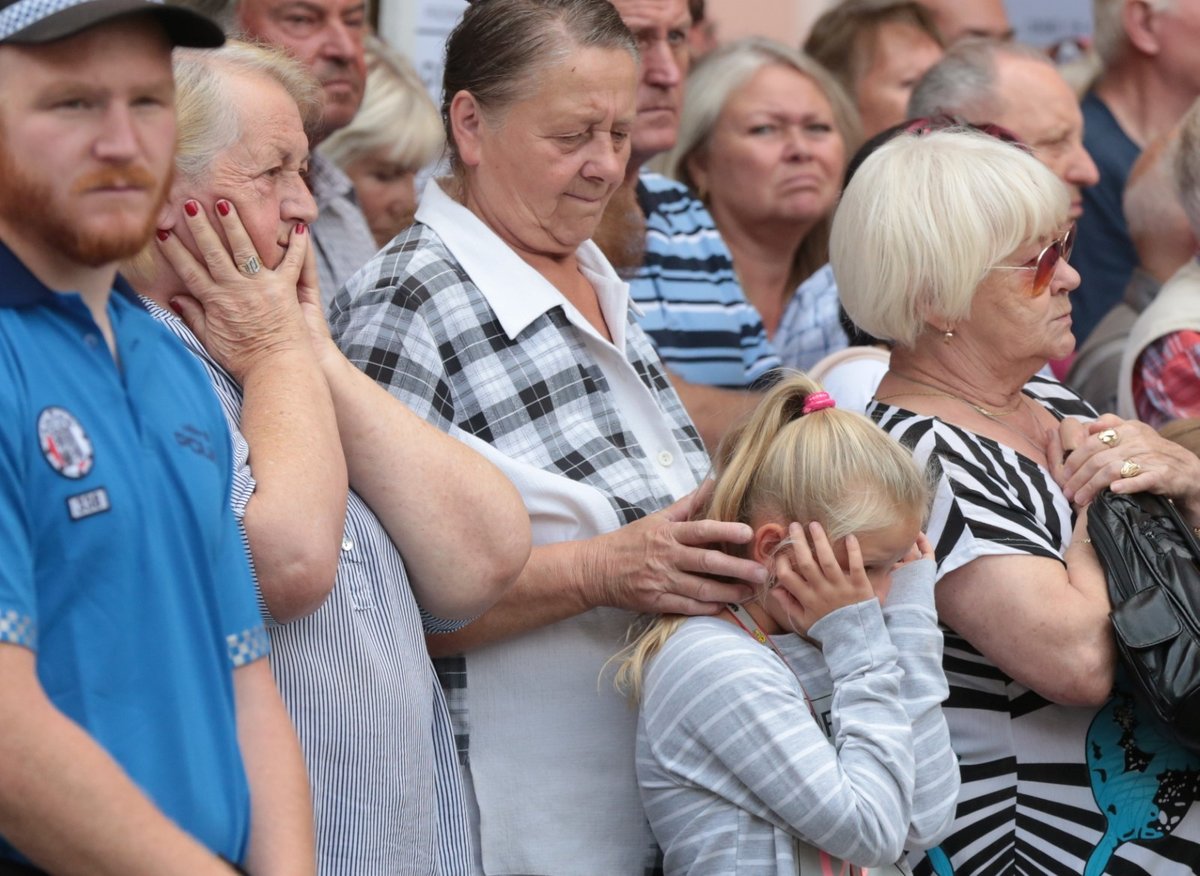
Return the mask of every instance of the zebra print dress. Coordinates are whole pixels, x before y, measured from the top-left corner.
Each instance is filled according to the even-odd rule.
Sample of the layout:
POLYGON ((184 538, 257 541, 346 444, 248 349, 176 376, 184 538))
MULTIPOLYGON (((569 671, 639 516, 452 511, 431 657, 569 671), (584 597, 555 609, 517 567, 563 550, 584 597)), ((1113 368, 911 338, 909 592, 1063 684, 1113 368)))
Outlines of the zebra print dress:
MULTIPOLYGON (((1174 744, 1145 716, 1120 678, 1109 701, 1098 709, 1055 705, 1007 676, 954 631, 945 627, 944 665, 951 689, 945 712, 960 765, 962 782, 953 832, 939 847, 910 855, 916 876, 985 874, 1038 874, 1135 876, 1200 872, 1200 782, 1200 756, 1174 744)), ((982 556, 1030 555, 1062 561, 1072 533, 1073 510, 1047 470, 1008 447, 932 417, 876 401, 867 413, 936 475, 936 493, 928 529, 941 577, 982 556)), ((1095 411, 1066 386, 1035 376, 1023 391, 1058 418, 1094 419, 1095 411)))

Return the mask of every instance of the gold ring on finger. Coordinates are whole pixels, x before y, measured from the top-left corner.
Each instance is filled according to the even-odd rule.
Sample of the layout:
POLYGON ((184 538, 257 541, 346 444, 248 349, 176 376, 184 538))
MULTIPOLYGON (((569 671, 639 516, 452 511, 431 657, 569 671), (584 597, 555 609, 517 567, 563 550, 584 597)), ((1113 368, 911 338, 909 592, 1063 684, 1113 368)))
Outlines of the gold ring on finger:
POLYGON ((1117 431, 1112 428, 1107 428, 1097 434, 1098 440, 1109 448, 1114 447, 1120 443, 1120 437, 1117 431))
POLYGON ((260 271, 262 266, 257 256, 252 255, 240 266, 240 270, 245 274, 252 277, 260 271))
POLYGON ((1130 459, 1126 459, 1123 463, 1119 473, 1121 478, 1131 478, 1136 476, 1142 471, 1142 467, 1136 462, 1130 459))

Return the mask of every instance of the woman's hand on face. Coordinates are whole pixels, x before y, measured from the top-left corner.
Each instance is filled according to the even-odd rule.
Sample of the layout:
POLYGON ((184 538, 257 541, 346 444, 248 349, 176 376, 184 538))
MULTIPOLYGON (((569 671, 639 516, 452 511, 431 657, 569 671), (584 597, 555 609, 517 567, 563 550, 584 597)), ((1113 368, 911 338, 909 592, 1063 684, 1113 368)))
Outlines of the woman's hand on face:
MULTIPOLYGON (((223 243, 198 201, 187 201, 183 216, 202 256, 198 261, 174 233, 158 239, 161 250, 184 284, 186 293, 172 298, 170 302, 209 353, 240 383, 276 350, 301 344, 308 346, 308 331, 301 311, 298 287, 309 253, 307 228, 300 224, 293 229, 286 254, 276 269, 264 267, 232 203, 223 199, 217 202, 219 219, 229 244, 223 243), (248 270, 246 265, 258 265, 257 270, 248 270)), ((307 281, 315 290, 315 279, 307 281)))
POLYGON ((720 544, 746 544, 754 534, 747 524, 690 519, 695 508, 702 503, 711 487, 711 480, 692 493, 664 509, 588 542, 588 561, 583 564, 581 586, 586 589, 584 600, 590 605, 606 605, 640 612, 712 615, 721 611, 726 604, 744 601, 757 593, 767 580, 767 570, 755 561, 732 556, 720 549, 720 544))
POLYGON ((780 550, 776 556, 776 585, 767 596, 782 609, 792 629, 805 635, 814 623, 836 609, 876 597, 864 566, 860 547, 854 535, 846 536, 847 569, 843 569, 837 559, 832 545, 822 527, 816 523, 810 523, 808 529, 812 542, 811 549, 803 528, 795 522, 789 527, 790 549, 780 550))
POLYGON ((1053 474, 1068 499, 1081 508, 1107 487, 1118 493, 1150 492, 1171 497, 1183 504, 1194 524, 1200 514, 1200 459, 1179 445, 1162 437, 1151 427, 1139 421, 1124 420, 1114 415, 1106 414, 1089 423, 1068 419, 1062 422, 1057 433, 1051 433, 1047 450, 1053 474), (1122 468, 1127 472, 1134 467, 1135 473, 1122 477, 1122 468))

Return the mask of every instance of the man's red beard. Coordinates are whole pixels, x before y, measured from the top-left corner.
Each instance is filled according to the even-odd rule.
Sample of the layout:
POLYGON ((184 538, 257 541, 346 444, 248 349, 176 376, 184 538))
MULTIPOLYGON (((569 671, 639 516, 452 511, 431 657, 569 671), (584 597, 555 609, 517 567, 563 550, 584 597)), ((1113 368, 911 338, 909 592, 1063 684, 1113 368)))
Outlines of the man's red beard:
MULTIPOLYGON (((94 188, 131 185, 153 192, 144 220, 131 226, 128 222, 100 228, 79 221, 53 202, 53 188, 49 183, 26 172, 7 148, 0 148, 0 217, 10 228, 19 230, 22 235, 40 242, 69 261, 93 267, 114 263, 138 253, 146 244, 155 228, 157 217, 170 189, 173 166, 161 181, 142 165, 106 167, 88 174, 75 182, 70 193, 76 195, 94 188)), ((36 156, 29 156, 29 161, 37 161, 36 156)))

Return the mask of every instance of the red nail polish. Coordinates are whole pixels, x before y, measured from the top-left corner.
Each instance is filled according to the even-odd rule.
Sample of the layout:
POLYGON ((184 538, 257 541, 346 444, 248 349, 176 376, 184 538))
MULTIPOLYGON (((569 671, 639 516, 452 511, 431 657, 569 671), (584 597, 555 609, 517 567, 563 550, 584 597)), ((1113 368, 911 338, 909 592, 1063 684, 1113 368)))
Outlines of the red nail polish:
POLYGON ((172 299, 168 302, 171 309, 178 315, 182 316, 182 309, 174 299, 172 299))
POLYGON ((163 229, 156 229, 156 235, 159 241, 165 241, 169 238, 170 234, 169 230, 163 229))
POLYGON ((199 211, 199 206, 197 202, 193 200, 189 200, 185 202, 184 207, 186 214, 191 217, 197 216, 199 211))
POLYGON ((295 233, 298 235, 302 235, 306 233, 306 225, 303 223, 298 223, 295 227, 295 233))
POLYGON ((230 211, 230 203, 223 199, 216 201, 216 208, 219 214, 226 217, 230 211))

